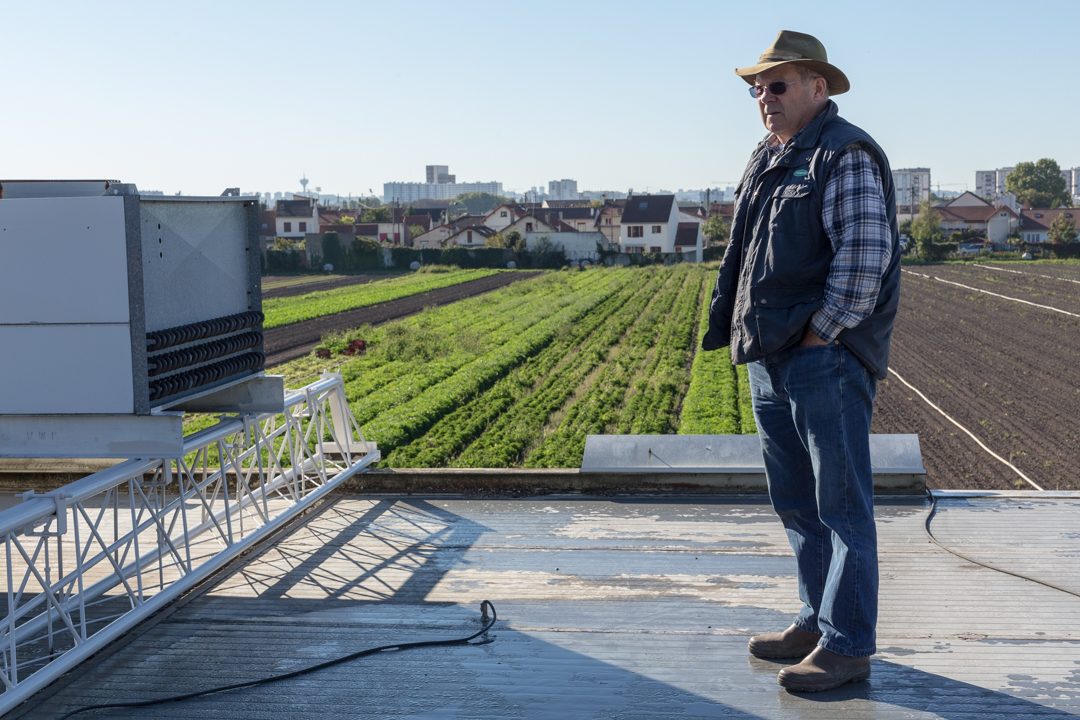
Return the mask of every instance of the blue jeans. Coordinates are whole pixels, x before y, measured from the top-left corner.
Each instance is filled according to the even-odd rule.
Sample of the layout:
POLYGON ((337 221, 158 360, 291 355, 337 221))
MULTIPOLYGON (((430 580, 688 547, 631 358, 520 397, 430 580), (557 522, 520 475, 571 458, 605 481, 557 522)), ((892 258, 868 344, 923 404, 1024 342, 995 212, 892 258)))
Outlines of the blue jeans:
POLYGON ((797 560, 800 598, 804 605, 793 623, 805 631, 823 634, 819 645, 832 652, 851 657, 866 657, 875 654, 878 587, 877 539, 873 511, 873 482, 869 450, 869 432, 877 380, 848 349, 837 344, 784 350, 748 365, 754 413, 762 448, 771 502, 784 526, 797 560))

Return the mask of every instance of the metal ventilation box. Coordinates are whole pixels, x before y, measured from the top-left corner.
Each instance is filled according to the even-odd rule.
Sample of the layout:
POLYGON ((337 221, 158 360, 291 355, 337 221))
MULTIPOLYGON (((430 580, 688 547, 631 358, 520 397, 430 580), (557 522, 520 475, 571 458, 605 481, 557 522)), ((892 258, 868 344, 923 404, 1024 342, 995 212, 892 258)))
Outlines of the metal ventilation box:
POLYGON ((229 193, 222 197, 140 196, 133 185, 109 181, 0 181, 0 456, 35 457, 130 457, 139 453, 164 458, 165 446, 138 440, 156 437, 154 427, 174 447, 180 409, 216 412, 260 412, 279 403, 266 403, 266 385, 243 381, 262 377, 263 353, 257 199, 229 193), (91 452, 93 443, 112 445, 107 451, 91 452))

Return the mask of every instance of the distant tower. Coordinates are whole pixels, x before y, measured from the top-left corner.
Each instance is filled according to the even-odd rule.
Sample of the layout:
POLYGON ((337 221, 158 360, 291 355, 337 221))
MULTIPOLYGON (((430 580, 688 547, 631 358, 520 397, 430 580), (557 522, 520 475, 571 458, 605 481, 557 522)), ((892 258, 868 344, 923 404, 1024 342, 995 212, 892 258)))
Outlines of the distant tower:
POLYGON ((304 194, 306 194, 306 188, 309 182, 309 181, 306 177, 306 173, 304 173, 304 175, 300 181, 304 194))

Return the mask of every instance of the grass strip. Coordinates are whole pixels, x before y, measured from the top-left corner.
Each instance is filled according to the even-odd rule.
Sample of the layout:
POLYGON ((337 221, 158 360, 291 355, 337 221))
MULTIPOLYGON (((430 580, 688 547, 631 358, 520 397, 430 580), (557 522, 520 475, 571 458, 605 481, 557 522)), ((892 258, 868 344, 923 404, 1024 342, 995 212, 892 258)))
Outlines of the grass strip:
POLYGON ((266 316, 264 328, 269 329, 385 302, 498 274, 499 270, 479 269, 438 274, 416 273, 407 276, 330 290, 320 291, 298 296, 266 299, 263 303, 263 311, 266 316))

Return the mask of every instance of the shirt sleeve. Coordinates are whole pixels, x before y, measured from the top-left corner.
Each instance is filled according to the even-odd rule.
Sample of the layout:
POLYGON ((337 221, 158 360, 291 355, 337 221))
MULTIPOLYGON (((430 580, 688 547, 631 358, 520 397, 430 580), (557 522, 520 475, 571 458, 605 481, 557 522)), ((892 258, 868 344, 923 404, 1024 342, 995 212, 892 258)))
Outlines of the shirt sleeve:
POLYGON ((868 152, 857 144, 843 152, 836 162, 826 181, 823 199, 822 221, 834 253, 826 283, 823 306, 811 317, 810 327, 822 339, 831 344, 843 329, 855 327, 871 313, 877 302, 882 276, 891 259, 892 246, 880 168, 868 152))

